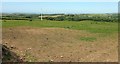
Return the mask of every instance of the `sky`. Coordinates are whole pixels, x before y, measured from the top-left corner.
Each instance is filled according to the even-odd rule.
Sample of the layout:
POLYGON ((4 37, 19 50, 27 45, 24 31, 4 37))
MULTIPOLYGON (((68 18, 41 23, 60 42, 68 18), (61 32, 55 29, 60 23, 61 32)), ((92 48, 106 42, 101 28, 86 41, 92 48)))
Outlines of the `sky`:
POLYGON ((118 11, 118 2, 3 2, 2 5, 2 12, 5 13, 45 13, 49 14, 56 13, 61 13, 70 14, 68 13, 72 14, 87 13, 117 13, 118 11))
POLYGON ((3 0, 3 2, 118 2, 120 0, 3 0))

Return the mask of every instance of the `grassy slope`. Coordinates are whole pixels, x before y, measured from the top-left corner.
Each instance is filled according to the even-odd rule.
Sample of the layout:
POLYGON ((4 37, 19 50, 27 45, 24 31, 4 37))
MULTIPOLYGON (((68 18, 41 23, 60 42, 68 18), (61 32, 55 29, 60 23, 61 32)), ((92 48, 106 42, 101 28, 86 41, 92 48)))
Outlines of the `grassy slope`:
POLYGON ((65 28, 70 29, 85 30, 90 31, 88 32, 99 33, 111 33, 119 31, 118 30, 118 26, 117 28, 118 24, 117 23, 107 22, 102 22, 88 21, 75 22, 69 21, 63 21, 65 22, 59 21, 34 21, 30 22, 25 20, 10 20, 6 22, 5 22, 2 23, 3 28, 4 27, 12 27, 21 26, 25 26, 40 27, 49 27, 47 28, 52 27, 65 28), (19 22, 16 22, 17 21, 19 22))

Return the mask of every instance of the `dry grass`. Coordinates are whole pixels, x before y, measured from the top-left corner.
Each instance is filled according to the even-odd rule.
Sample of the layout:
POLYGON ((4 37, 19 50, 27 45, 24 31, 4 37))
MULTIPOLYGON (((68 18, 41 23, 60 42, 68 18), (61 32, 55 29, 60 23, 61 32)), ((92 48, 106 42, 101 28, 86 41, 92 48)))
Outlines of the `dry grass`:
POLYGON ((59 61, 65 62, 63 61, 68 62, 70 61, 75 62, 80 62, 84 61, 87 62, 91 61, 96 62, 102 62, 106 61, 113 62, 118 61, 118 56, 117 52, 118 44, 118 39, 117 35, 119 34, 114 33, 108 36, 101 36, 101 34, 97 33, 92 33, 80 30, 75 30, 60 28, 41 28, 23 27, 15 27, 11 28, 3 28, 3 44, 5 44, 8 46, 13 46, 17 48, 11 50, 13 51, 25 59, 25 61, 39 61, 37 62, 43 61, 47 62, 51 60, 55 61, 56 62, 61 62, 59 61), (97 39, 94 41, 88 41, 80 40, 81 37, 94 37, 97 39), (30 57, 29 59, 27 58, 30 57), (27 57, 26 55, 27 53, 27 57))

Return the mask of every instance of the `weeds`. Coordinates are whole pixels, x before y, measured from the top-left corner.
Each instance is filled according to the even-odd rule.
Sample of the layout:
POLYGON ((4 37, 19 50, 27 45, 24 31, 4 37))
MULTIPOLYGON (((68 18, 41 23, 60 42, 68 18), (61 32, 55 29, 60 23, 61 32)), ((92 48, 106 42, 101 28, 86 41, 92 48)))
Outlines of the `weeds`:
POLYGON ((80 40, 83 41, 87 41, 92 42, 98 40, 94 37, 81 37, 80 40))

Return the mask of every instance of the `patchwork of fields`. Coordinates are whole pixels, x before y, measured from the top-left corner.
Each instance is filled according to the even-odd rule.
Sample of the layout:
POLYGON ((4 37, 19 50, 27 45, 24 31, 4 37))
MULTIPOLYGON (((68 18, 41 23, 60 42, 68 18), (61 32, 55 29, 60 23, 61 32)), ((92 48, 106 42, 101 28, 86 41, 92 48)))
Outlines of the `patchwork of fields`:
MULTIPOLYGON (((7 21, 2 21, 2 28, 3 40, 3 44, 9 47, 11 51, 12 51, 22 58, 22 60, 32 62, 50 62, 48 61, 61 62, 83 62, 83 61, 88 62, 92 61, 95 62, 106 62, 104 61, 113 62, 117 62, 118 60, 118 23, 116 22, 106 22, 88 21, 82 21, 78 22, 72 21, 48 21, 50 20, 36 21, 18 20, 5 20, 7 21)), ((9 60, 5 59, 5 61, 11 61, 13 60, 9 60)))

